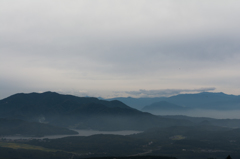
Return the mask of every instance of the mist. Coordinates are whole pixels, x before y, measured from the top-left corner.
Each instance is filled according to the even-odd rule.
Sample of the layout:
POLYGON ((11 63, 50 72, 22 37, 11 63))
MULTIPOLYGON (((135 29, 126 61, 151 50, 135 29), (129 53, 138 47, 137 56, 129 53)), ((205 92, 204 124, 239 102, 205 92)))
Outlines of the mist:
POLYGON ((240 119, 240 110, 215 110, 197 109, 192 109, 194 110, 180 111, 148 111, 151 113, 155 115, 183 115, 193 117, 206 117, 218 119, 240 119))

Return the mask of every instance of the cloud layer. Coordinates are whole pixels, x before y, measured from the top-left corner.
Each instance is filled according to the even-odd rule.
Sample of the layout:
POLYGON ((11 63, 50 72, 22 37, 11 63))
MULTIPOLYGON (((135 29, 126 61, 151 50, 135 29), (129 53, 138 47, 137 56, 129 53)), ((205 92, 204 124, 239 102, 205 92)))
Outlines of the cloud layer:
POLYGON ((140 89, 139 91, 130 91, 124 92, 131 96, 138 97, 166 97, 175 95, 183 93, 195 93, 204 92, 213 91, 216 89, 214 88, 203 88, 199 89, 169 89, 153 90, 144 90, 140 89))
POLYGON ((240 76, 239 72, 240 64, 240 23, 239 19, 240 11, 238 7, 240 2, 233 0, 226 1, 222 0, 203 1, 191 0, 184 1, 164 0, 127 0, 65 1, 61 0, 55 1, 40 0, 32 1, 27 0, 19 1, 15 0, 11 1, 2 0, 0 4, 0 85, 1 91, 0 98, 19 92, 43 91, 82 92, 87 95, 110 97, 117 91, 124 92, 138 92, 137 90, 185 90, 192 90, 200 88, 217 88, 213 91, 235 94, 240 94, 240 76))

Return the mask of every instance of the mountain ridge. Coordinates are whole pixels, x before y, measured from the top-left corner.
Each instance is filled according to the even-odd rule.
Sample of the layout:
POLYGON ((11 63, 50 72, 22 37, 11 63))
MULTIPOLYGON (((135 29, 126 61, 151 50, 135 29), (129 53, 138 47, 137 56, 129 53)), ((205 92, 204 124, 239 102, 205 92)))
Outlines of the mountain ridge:
POLYGON ((233 110, 237 109, 240 110, 240 95, 231 95, 220 92, 214 93, 216 92, 200 92, 202 93, 190 94, 180 94, 168 97, 163 97, 145 98, 147 97, 141 98, 123 97, 108 99, 106 99, 110 101, 113 100, 118 100, 136 109, 140 110, 144 107, 151 104, 162 101, 166 101, 174 104, 186 107, 199 109, 203 109, 224 110, 233 110))
POLYGON ((7 117, 20 119, 33 122, 32 121, 36 122, 41 120, 41 122, 47 122, 50 124, 63 127, 81 129, 111 130, 143 130, 147 129, 151 127, 158 127, 179 124, 183 124, 190 123, 187 121, 182 121, 171 119, 166 119, 162 117, 155 116, 149 113, 143 112, 130 107, 123 103, 119 101, 108 101, 100 100, 96 98, 92 97, 78 97, 70 95, 63 95, 53 92, 45 92, 43 93, 34 93, 24 94, 22 93, 13 95, 0 101, 0 117, 7 117))

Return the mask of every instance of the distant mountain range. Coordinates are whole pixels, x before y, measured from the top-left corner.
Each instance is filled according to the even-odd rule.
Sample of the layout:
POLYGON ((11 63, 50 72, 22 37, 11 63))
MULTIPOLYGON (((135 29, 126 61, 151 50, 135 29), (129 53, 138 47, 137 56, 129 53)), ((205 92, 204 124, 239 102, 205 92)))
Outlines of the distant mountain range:
POLYGON ((53 92, 46 92, 44 93, 32 93, 26 94, 22 93, 16 94, 4 99, 0 100, 0 118, 4 118, 19 119, 30 122, 36 122, 54 125, 54 126, 77 129, 111 130, 144 130, 155 127, 165 127, 178 125, 187 126, 195 124, 190 120, 185 118, 180 119, 163 117, 150 114, 149 112, 156 114, 156 112, 161 112, 159 113, 168 112, 164 114, 171 112, 184 112, 188 111, 192 114, 192 110, 198 109, 211 110, 209 109, 222 110, 235 110, 240 108, 239 104, 240 102, 240 96, 227 95, 222 93, 207 93, 207 92, 196 94, 184 94, 166 98, 146 98, 142 99, 126 98, 136 102, 135 104, 143 101, 147 102, 154 101, 153 103, 143 108, 143 112, 128 106, 122 102, 116 100, 108 101, 90 97, 78 97, 70 95, 64 95, 53 92), (162 99, 157 102, 157 99, 162 99))
POLYGON ((132 97, 123 98, 125 97, 108 99, 106 100, 119 100, 133 108, 156 114, 156 112, 177 111, 187 111, 195 109, 202 110, 216 110, 220 111, 231 110, 240 110, 240 96, 230 95, 228 95, 223 93, 219 93, 201 92, 203 93, 193 94, 180 94, 175 96, 169 97, 146 98, 130 98, 132 97))
POLYGON ((155 116, 149 113, 145 113, 138 110, 132 108, 119 101, 114 100, 112 101, 98 100, 100 99, 89 97, 78 97, 70 95, 63 95, 53 92, 47 92, 43 93, 36 93, 24 94, 22 93, 13 95, 0 101, 0 118, 11 118, 20 119, 32 122, 37 122, 48 123, 57 126, 72 128, 83 129, 108 130, 143 130, 154 127, 164 127, 172 125, 183 125, 190 124, 190 122, 184 120, 166 119, 162 117, 155 116))

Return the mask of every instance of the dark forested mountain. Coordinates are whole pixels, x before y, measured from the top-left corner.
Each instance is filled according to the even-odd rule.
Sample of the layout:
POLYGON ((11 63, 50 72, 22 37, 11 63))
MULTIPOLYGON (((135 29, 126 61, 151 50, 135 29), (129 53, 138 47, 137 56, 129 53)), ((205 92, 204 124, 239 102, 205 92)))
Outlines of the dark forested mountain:
POLYGON ((37 117, 40 121, 44 120, 43 115, 65 115, 67 114, 72 115, 81 113, 88 115, 95 114, 93 115, 102 114, 111 114, 114 112, 120 114, 125 111, 135 113, 139 113, 139 112, 118 101, 110 101, 98 100, 97 98, 85 97, 79 97, 68 95, 62 95, 57 93, 51 92, 46 92, 44 93, 16 94, 0 101, 0 111, 1 109, 0 116, 5 117, 28 118, 32 118, 37 117), (119 112, 112 111, 116 109, 123 110, 119 112))
POLYGON ((160 117, 158 117, 148 113, 144 113, 128 106, 119 101, 108 101, 100 100, 96 98, 86 97, 78 97, 70 95, 62 95, 57 93, 51 92, 46 92, 44 93, 16 94, 0 101, 0 117, 21 119, 29 121, 37 121, 47 123, 54 125, 72 128, 85 129, 110 130, 144 130, 152 127, 165 126, 179 124, 189 124, 189 122, 172 119, 167 119, 160 117))
POLYGON ((78 134, 77 132, 70 130, 69 130, 65 128, 61 128, 53 126, 46 124, 35 122, 27 122, 22 120, 16 119, 6 119, 0 118, 0 136, 17 135, 30 136, 34 136, 53 135, 57 135, 74 134, 78 134))

